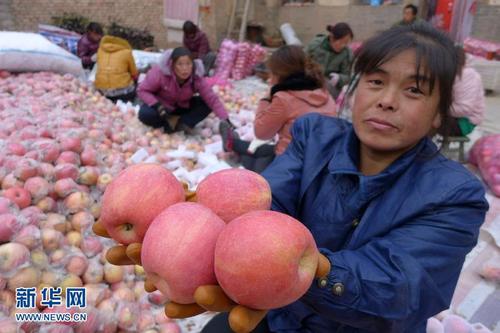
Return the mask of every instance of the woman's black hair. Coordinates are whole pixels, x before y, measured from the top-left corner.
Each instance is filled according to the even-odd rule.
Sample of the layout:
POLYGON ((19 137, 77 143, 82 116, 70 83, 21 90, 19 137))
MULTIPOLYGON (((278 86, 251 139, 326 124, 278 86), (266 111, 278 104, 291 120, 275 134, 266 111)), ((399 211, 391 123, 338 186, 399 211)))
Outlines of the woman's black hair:
POLYGON ((334 25, 335 26, 329 25, 326 27, 327 31, 331 33, 335 40, 340 39, 348 35, 353 39, 355 37, 351 28, 348 24, 344 22, 341 22, 334 25))
POLYGON ((86 31, 88 32, 92 32, 96 33, 100 35, 103 35, 103 29, 101 25, 99 23, 95 22, 90 22, 87 26, 86 31))
POLYGON ((184 47, 178 47, 173 50, 171 55, 172 63, 175 64, 175 63, 180 57, 185 56, 189 56, 193 61, 193 56, 190 50, 184 47))
POLYGON ((182 28, 184 33, 189 34, 193 34, 197 32, 198 28, 193 22, 188 20, 189 21, 185 21, 182 28))
MULTIPOLYGON (((352 94, 356 87, 360 77, 365 74, 374 72, 382 65, 406 50, 415 50, 416 58, 417 88, 424 82, 429 83, 430 94, 438 85, 439 91, 439 101, 438 108, 441 115, 441 126, 438 132, 442 134, 445 141, 448 137, 449 127, 448 120, 453 98, 452 91, 454 81, 459 69, 457 52, 453 42, 446 34, 434 28, 426 22, 394 27, 369 39, 357 50, 353 65, 353 79, 349 86, 347 95, 352 94)), ((344 102, 349 99, 345 97, 344 102)))

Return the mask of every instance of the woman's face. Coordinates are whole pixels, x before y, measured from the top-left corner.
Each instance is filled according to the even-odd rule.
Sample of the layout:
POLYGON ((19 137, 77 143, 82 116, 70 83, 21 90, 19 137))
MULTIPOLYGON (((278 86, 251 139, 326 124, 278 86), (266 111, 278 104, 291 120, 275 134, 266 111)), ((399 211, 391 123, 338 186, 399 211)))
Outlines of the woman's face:
POLYGON ((438 111, 439 97, 439 85, 436 81, 432 94, 429 91, 429 84, 424 80, 420 80, 420 89, 417 88, 416 79, 416 58, 414 50, 406 50, 385 63, 372 73, 362 75, 354 94, 353 117, 353 124, 355 131, 363 146, 373 152, 385 154, 389 153, 401 154, 413 147, 433 129, 437 129, 442 122, 438 111))
POLYGON ((193 68, 193 63, 190 57, 186 55, 187 56, 182 56, 178 58, 174 65, 174 72, 178 79, 182 80, 186 80, 191 76, 193 68))
POLYGON ((335 39, 330 33, 329 40, 330 46, 334 51, 338 53, 342 51, 345 47, 347 47, 352 40, 351 36, 349 35, 347 35, 339 39, 335 39))

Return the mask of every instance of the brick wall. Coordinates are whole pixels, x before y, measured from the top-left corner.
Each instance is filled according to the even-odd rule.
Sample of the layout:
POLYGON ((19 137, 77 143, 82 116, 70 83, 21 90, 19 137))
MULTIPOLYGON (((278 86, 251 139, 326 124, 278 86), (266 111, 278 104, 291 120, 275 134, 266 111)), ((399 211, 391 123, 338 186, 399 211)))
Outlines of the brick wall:
MULTIPOLYGON (((260 21, 265 25, 268 31, 273 31, 285 22, 291 23, 301 41, 306 44, 318 33, 324 33, 326 25, 342 21, 350 23, 355 35, 355 40, 363 40, 378 32, 390 27, 395 22, 401 20, 403 5, 410 2, 418 3, 418 1, 405 0, 399 5, 373 7, 365 5, 355 5, 363 0, 351 0, 349 6, 324 6, 316 4, 302 7, 282 6, 278 8, 278 19, 270 15, 265 9, 269 4, 270 0, 255 0, 256 8, 253 19, 260 21)), ((472 29, 472 36, 483 39, 500 42, 500 6, 489 5, 485 0, 480 0, 472 29)), ((327 0, 327 1, 340 3, 344 0, 327 0)))
POLYGON ((500 6, 495 6, 484 3, 479 3, 477 9, 476 15, 474 18, 472 29, 472 36, 477 38, 484 39, 492 41, 500 42, 500 6))
POLYGON ((58 16, 66 12, 76 13, 105 25, 109 24, 113 21, 126 26, 143 29, 148 29, 151 34, 155 37, 155 44, 159 47, 167 47, 167 35, 166 29, 163 25, 163 0, 80 0, 76 1, 72 0, 9 0, 10 4, 10 10, 13 18, 15 30, 26 31, 37 31, 38 24, 51 24, 51 16, 58 16))
POLYGON ((13 30, 14 28, 14 22, 12 17, 11 8, 11 0, 0 0, 0 30, 13 30))

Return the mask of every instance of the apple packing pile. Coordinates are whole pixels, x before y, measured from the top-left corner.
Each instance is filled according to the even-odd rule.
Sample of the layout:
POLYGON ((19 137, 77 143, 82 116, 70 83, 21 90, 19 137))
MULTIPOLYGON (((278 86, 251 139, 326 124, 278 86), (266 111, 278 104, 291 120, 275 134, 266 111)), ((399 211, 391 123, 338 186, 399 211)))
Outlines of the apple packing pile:
MULTIPOLYGON (((162 306, 166 300, 160 292, 144 293, 144 270, 139 266, 117 267, 106 262, 105 253, 115 243, 93 234, 91 227, 101 214, 101 198, 107 186, 118 173, 134 163, 133 157, 139 151, 145 152, 145 159, 159 163, 175 173, 178 178, 195 186, 209 173, 230 166, 221 159, 228 156, 222 151, 217 132, 218 120, 211 116, 200 125, 195 134, 188 137, 181 133, 170 135, 148 129, 137 120, 136 111, 131 107, 118 107, 96 93, 85 83, 71 76, 48 73, 28 73, 17 75, 1 72, 0 85, 0 220, 0 326, 3 332, 10 332, 9 327, 22 327, 23 332, 55 332, 57 327, 62 332, 111 332, 128 330, 146 332, 178 332, 177 323, 166 318, 162 306), (45 286, 62 287, 83 286, 87 287, 89 320, 85 325, 69 324, 16 324, 11 317, 16 311, 14 289, 19 286, 41 288, 45 286)), ((251 95, 234 95, 228 90, 222 89, 228 105, 234 107, 230 116, 238 122, 240 108, 249 107, 251 95)), ((65 308, 46 309, 38 303, 37 308, 28 311, 65 311, 65 308)))

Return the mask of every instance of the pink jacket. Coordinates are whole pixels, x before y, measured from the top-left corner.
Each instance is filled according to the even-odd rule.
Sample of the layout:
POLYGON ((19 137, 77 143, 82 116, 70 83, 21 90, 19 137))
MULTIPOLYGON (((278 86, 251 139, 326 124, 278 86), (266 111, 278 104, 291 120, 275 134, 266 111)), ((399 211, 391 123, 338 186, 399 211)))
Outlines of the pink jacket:
POLYGON ((479 125, 484 119, 485 105, 484 91, 480 75, 476 70, 470 67, 464 67, 461 77, 456 78, 453 88, 453 101, 451 111, 451 116, 458 118, 465 117, 472 123, 475 125, 479 125))
POLYGON ((178 107, 185 108, 189 108, 189 102, 195 93, 199 93, 201 97, 214 113, 221 119, 227 119, 228 115, 224 106, 212 89, 203 76, 204 70, 203 65, 200 60, 195 60, 194 63, 195 70, 187 82, 180 86, 173 72, 172 63, 170 57, 172 50, 168 50, 162 57, 158 65, 152 67, 147 74, 145 79, 139 86, 137 92, 140 99, 149 106, 151 106, 159 102, 169 110, 172 111, 178 107))
POLYGON ((282 154, 286 149, 292 138, 290 132, 291 127, 296 119, 301 116, 308 113, 318 113, 332 116, 336 116, 337 111, 335 102, 326 89, 318 89, 314 90, 286 91, 277 92, 273 97, 271 103, 262 99, 259 103, 254 124, 255 135, 258 139, 267 140, 272 139, 277 133, 279 137, 275 150, 276 154, 282 154))

